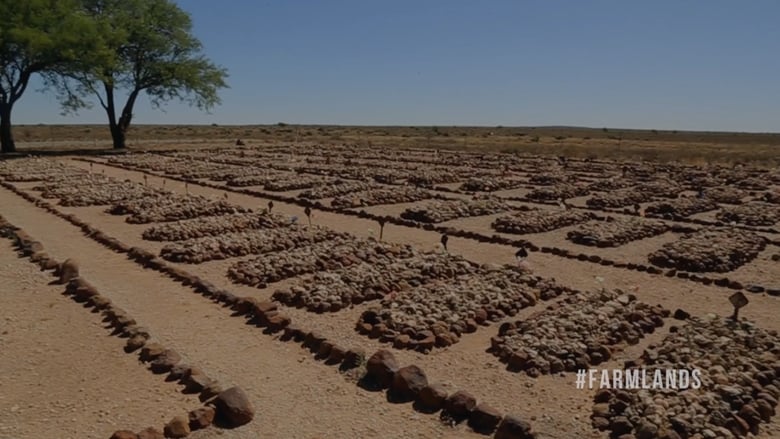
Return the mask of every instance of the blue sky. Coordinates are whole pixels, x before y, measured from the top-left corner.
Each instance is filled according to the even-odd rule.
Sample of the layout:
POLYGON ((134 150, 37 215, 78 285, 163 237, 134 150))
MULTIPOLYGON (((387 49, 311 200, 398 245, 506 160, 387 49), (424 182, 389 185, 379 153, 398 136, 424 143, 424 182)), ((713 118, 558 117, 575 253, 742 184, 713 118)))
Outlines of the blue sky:
MULTIPOLYGON (((153 110, 146 99, 136 105, 134 123, 263 124, 275 122, 370 125, 567 125, 603 127, 780 132, 780 0, 723 1, 719 0, 696 1, 674 0, 636 1, 614 0, 531 1, 399 0, 246 1, 180 0, 177 4, 192 14, 195 35, 203 42, 207 56, 230 71, 229 88, 221 92, 223 103, 209 115, 173 102, 162 111, 153 110)), ((40 85, 35 83, 14 109, 14 123, 104 123, 105 114, 93 109, 63 118, 53 96, 34 92, 40 85)))

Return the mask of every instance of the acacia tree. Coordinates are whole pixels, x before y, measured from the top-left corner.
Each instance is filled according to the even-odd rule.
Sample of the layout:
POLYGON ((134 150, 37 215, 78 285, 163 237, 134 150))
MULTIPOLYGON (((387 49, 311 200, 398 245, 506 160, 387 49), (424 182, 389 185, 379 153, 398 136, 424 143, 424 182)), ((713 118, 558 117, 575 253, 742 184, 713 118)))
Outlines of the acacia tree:
POLYGON ((193 36, 190 16, 170 0, 82 0, 85 12, 92 17, 101 36, 101 49, 93 52, 78 63, 47 76, 48 83, 58 89, 63 108, 67 112, 90 106, 84 99, 90 95, 96 97, 101 107, 106 111, 114 148, 120 149, 126 147, 126 135, 133 117, 133 109, 139 95, 145 93, 155 108, 171 100, 178 99, 203 110, 209 110, 219 103, 218 89, 226 87, 227 70, 214 64, 201 53, 203 45, 193 36))
POLYGON ((61 67, 77 58, 80 54, 90 52, 94 46, 94 30, 91 26, 92 22, 80 10, 78 1, 73 0, 0 0, 0 61, 0 152, 15 152, 15 145, 12 133, 11 115, 14 104, 20 99, 27 88, 32 75, 61 67))

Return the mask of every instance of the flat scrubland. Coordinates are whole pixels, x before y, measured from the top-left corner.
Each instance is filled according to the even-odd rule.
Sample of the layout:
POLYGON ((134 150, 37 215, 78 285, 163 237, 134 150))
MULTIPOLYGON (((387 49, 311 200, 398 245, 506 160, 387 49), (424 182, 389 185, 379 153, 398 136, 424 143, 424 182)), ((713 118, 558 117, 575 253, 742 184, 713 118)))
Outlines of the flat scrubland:
MULTIPOLYGON (((776 166, 780 160, 780 133, 695 132, 656 130, 633 130, 612 128, 534 127, 455 127, 441 126, 419 127, 393 127, 294 125, 281 123, 272 125, 137 125, 130 128, 128 139, 129 147, 138 149, 225 146, 240 138, 248 144, 308 143, 314 145, 353 145, 361 147, 427 148, 562 155, 585 158, 644 159, 658 161, 682 161, 700 163, 732 163, 745 162, 776 166)), ((110 147, 110 133, 105 125, 20 125, 15 127, 15 137, 21 149, 104 149, 110 147)))
POLYGON ((108 138, 103 126, 17 126, 20 154, 0 161, 0 279, 4 287, 0 300, 0 438, 83 437, 151 437, 256 438, 482 437, 511 438, 653 438, 780 437, 776 403, 780 395, 780 180, 776 135, 666 132, 562 128, 340 127, 280 126, 134 127, 128 151, 103 155, 108 138), (577 369, 698 369, 702 387, 682 391, 576 388, 577 369), (737 293, 748 299, 735 322, 730 297, 737 293), (69 258, 79 264, 77 274, 61 264, 69 258))

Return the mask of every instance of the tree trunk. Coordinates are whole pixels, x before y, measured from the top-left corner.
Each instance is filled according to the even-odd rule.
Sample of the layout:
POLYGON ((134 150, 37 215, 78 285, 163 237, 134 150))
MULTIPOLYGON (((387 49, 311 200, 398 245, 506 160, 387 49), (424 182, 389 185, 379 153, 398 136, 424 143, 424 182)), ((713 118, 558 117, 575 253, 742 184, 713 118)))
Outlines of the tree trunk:
POLYGON ((126 148, 126 135, 125 131, 118 124, 112 123, 110 127, 112 137, 113 141, 113 149, 122 149, 126 148))
POLYGON ((105 82, 104 81, 104 86, 106 93, 106 104, 101 103, 106 111, 108 117, 110 132, 112 137, 114 149, 124 149, 126 146, 126 139, 125 132, 117 122, 115 114, 115 106, 114 101, 113 86, 105 82))
POLYGON ((126 147, 125 142, 126 138, 126 134, 130 126, 132 118, 132 111, 136 100, 140 90, 137 89, 132 91, 128 97, 128 99, 124 106, 118 121, 112 129, 112 135, 114 139, 114 149, 121 149, 126 147))
POLYGON ((5 153, 12 153, 16 151, 15 145, 12 133, 11 124, 11 104, 7 103, 0 103, 0 152, 5 153))

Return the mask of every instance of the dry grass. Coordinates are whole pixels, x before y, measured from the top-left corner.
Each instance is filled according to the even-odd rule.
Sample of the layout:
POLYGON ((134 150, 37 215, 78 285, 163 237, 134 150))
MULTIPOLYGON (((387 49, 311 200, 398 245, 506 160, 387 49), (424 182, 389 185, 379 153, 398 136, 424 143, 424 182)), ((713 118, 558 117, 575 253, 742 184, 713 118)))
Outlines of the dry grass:
MULTIPOLYGON (((250 145, 283 143, 350 144, 361 146, 416 148, 429 148, 494 151, 638 160, 679 161, 690 163, 750 163, 772 166, 780 165, 780 133, 757 134, 747 133, 598 129, 559 127, 372 127, 295 125, 277 124, 273 125, 139 125, 132 127, 128 135, 128 143, 131 149, 146 149, 214 146, 221 147, 232 145, 238 137, 250 145)), ((20 151, 44 149, 104 149, 110 147, 110 136, 106 125, 21 125, 15 127, 15 134, 20 151)))

